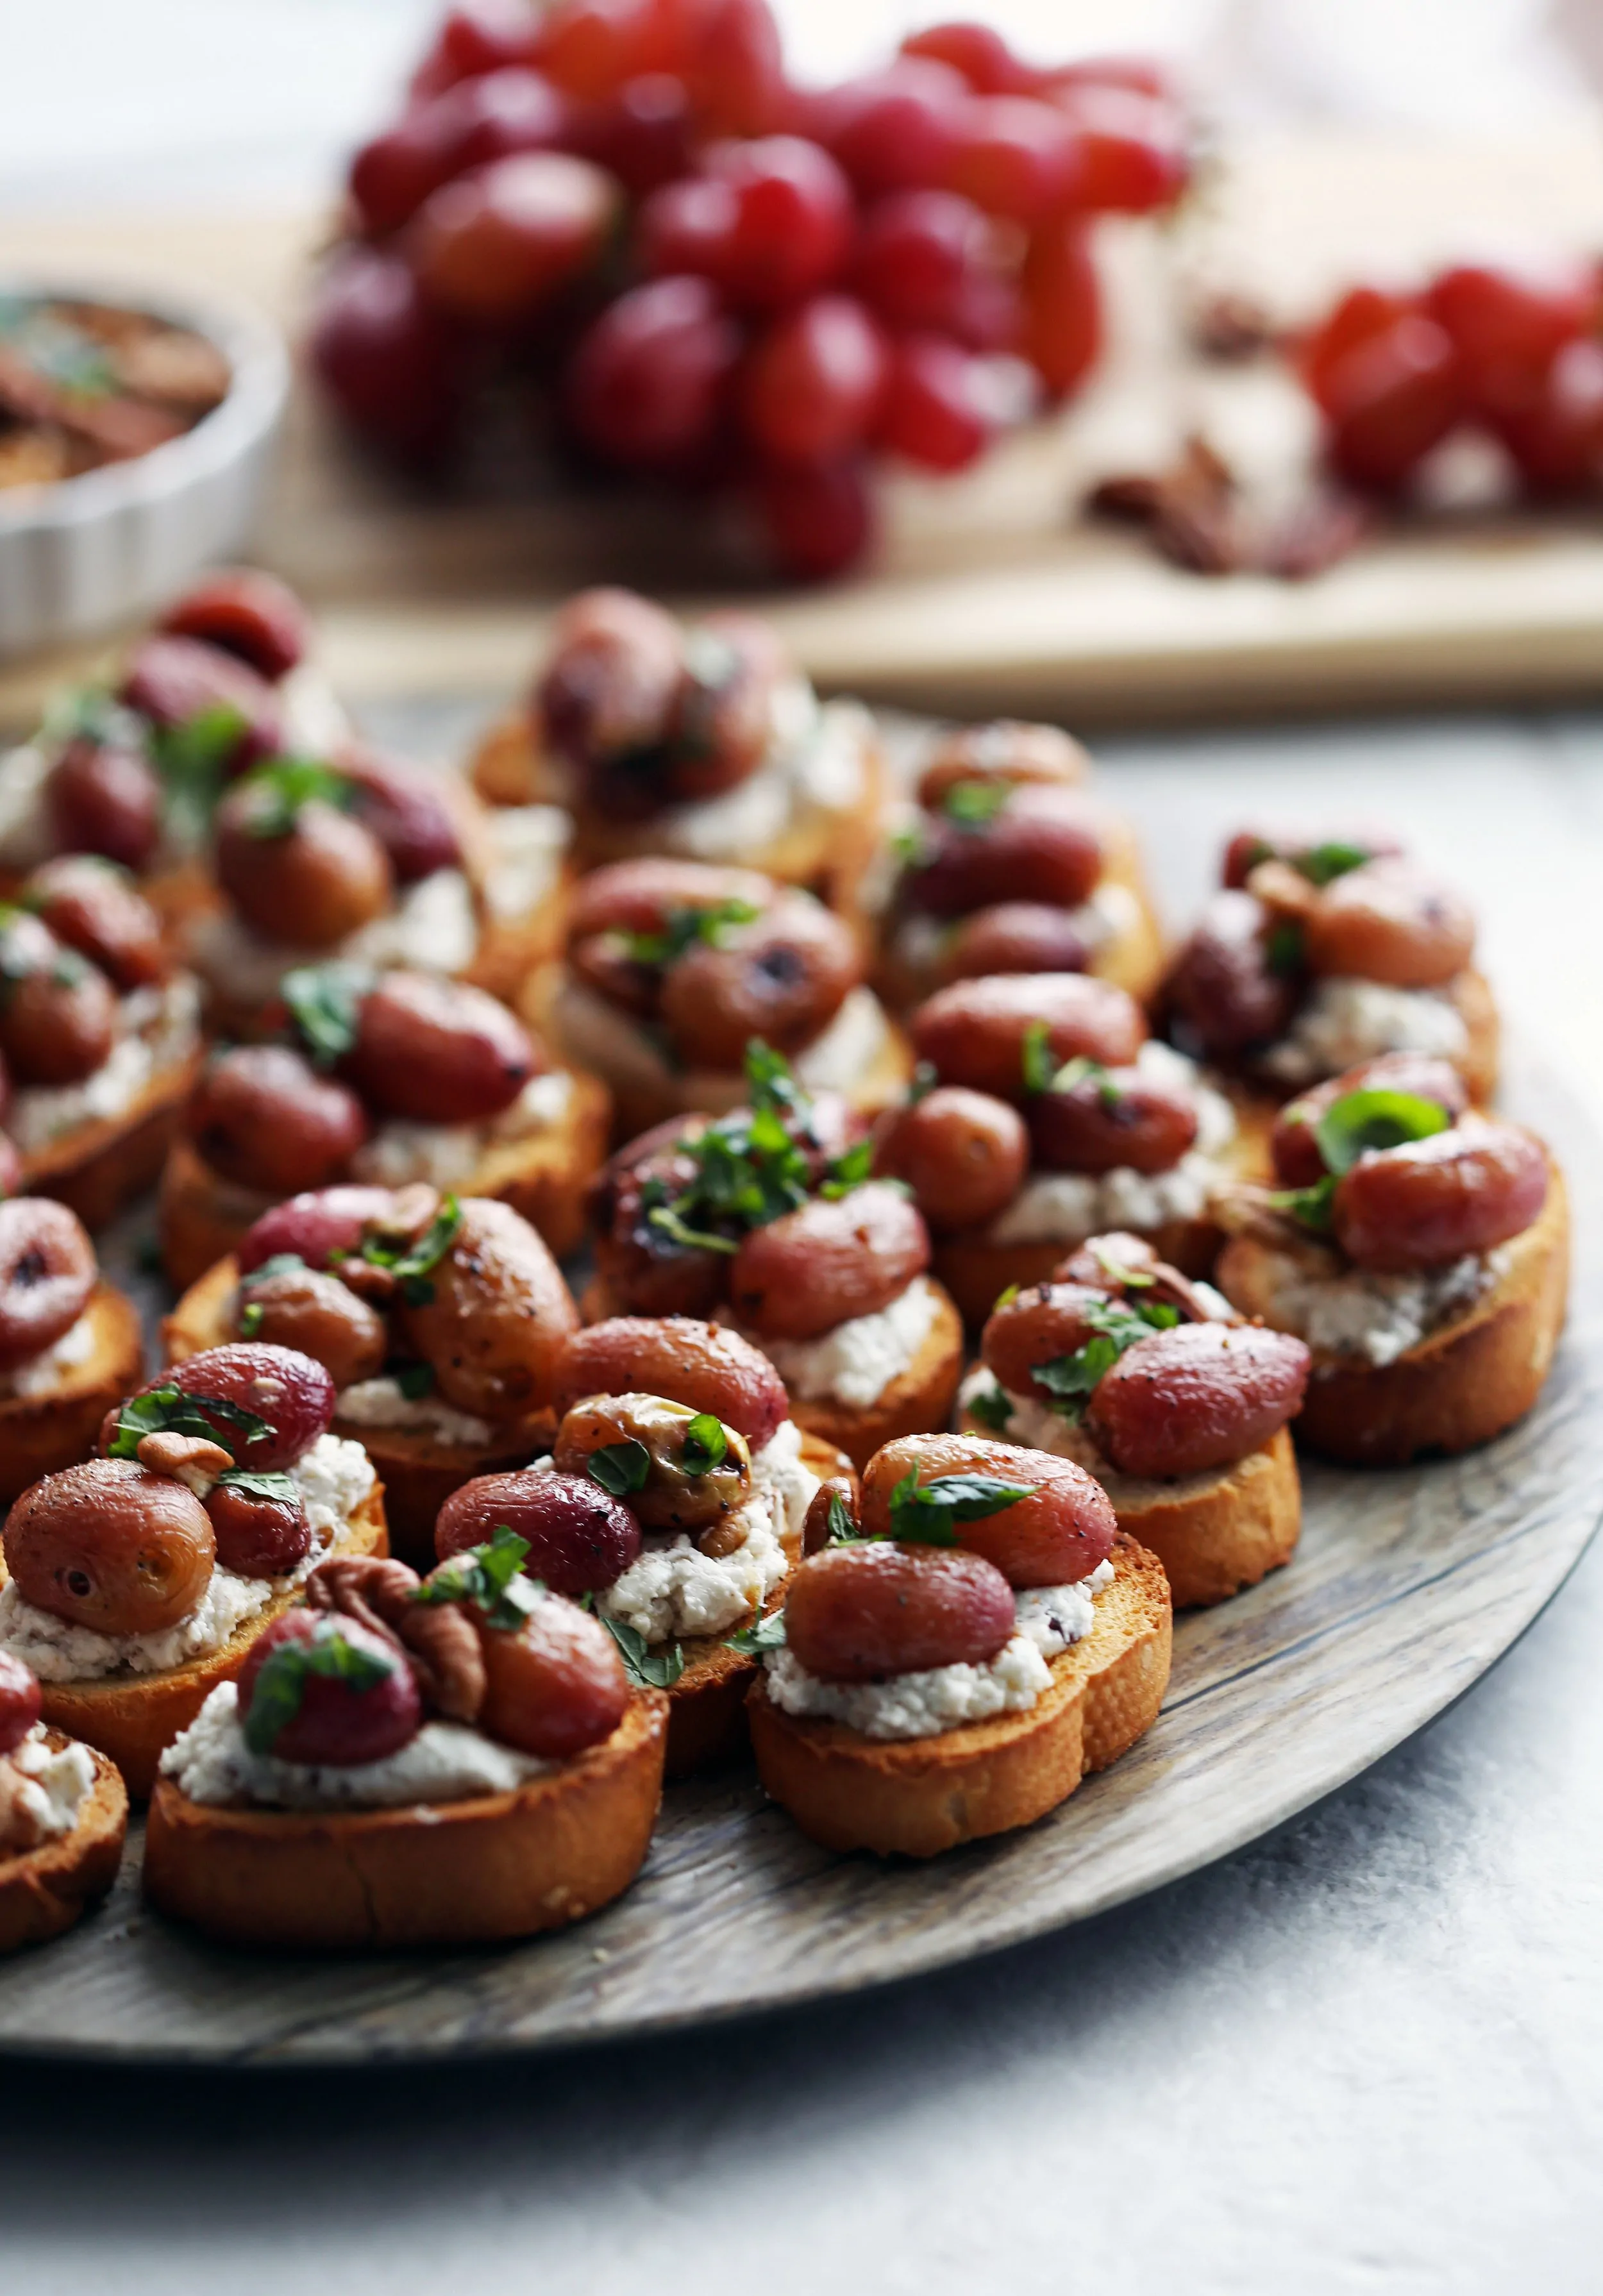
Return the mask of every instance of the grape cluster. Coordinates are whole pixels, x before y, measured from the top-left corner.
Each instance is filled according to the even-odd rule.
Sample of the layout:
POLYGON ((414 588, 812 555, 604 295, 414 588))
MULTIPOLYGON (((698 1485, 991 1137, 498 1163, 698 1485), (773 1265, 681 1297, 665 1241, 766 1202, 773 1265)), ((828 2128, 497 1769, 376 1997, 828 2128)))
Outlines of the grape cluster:
POLYGON ((789 573, 820 578, 853 562, 871 536, 870 462, 879 453, 939 472, 964 469, 1008 422, 1077 390, 1096 361, 1102 326, 1089 226, 1098 213, 1147 214, 1172 203, 1188 181, 1187 124, 1172 93, 1153 67, 1120 60, 1037 70, 982 24, 943 24, 911 36, 887 66, 822 92, 792 86, 767 0, 472 0, 449 11, 412 83, 402 116, 358 151, 349 174, 351 229, 321 278, 311 343, 316 372, 349 423, 392 457, 422 467, 446 463, 497 387, 535 403, 561 445, 589 464, 738 497, 754 513, 774 562, 789 573))

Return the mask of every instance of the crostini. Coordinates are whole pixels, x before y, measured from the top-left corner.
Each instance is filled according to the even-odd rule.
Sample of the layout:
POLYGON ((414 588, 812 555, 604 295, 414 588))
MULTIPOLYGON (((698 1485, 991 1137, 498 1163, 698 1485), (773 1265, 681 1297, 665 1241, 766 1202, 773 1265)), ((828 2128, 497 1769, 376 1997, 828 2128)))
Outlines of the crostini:
POLYGON ((719 1118, 697 1117, 661 1127, 615 1154, 591 1193, 596 1276, 583 1299, 589 1321, 621 1314, 712 1316, 752 1338, 781 1372, 797 1423, 860 1464, 892 1436, 946 1424, 962 1364, 962 1322, 949 1294, 928 1275, 932 1250, 926 1224, 900 1185, 869 1179, 872 1148, 860 1119, 837 1094, 808 1095, 778 1055, 756 1044, 746 1059, 747 1104, 719 1118))
POLYGON ((1162 996, 1171 1035, 1182 1048, 1242 1078, 1258 1090, 1281 1100, 1384 1053, 1411 1052, 1449 1060, 1462 1073, 1476 1103, 1489 1102, 1497 1086, 1500 1028, 1490 988, 1473 964, 1476 922, 1466 902, 1451 887, 1403 856, 1393 841, 1367 832, 1319 840, 1242 832, 1226 848, 1222 887, 1171 964, 1162 996))
POLYGON ((550 1455, 516 1472, 489 1475, 466 1484, 441 1509, 435 1538, 441 1559, 480 1544, 503 1524, 527 1544, 530 1572, 556 1592, 583 1601, 614 1637, 632 1680, 669 1693, 668 1775, 680 1776, 725 1759, 744 1742, 741 1703, 755 1668, 746 1643, 757 1621, 777 1603, 806 1542, 810 1511, 826 1480, 836 1494, 854 1489, 849 1464, 827 1447, 809 1442, 785 1416, 785 1391, 766 1359, 730 1333, 680 1318, 655 1325, 622 1318, 571 1343, 563 1393, 599 1380, 565 1409, 550 1455), (620 1376, 662 1376, 665 1357, 671 1395, 616 1387, 620 1376))
POLYGON ((117 866, 81 855, 45 863, 22 882, 16 905, 0 905, 0 1056, 12 1087, 3 1113, 21 1161, 21 1183, 29 1192, 60 1198, 94 1228, 153 1183, 200 1060, 199 994, 193 976, 173 966, 157 916, 117 866))
POLYGON ((107 1410, 139 1382, 144 1366, 143 1337, 134 1303, 100 1277, 92 1241, 71 1210, 51 1199, 13 1195, 0 1201, 0 1510, 32 1482, 83 1457, 92 1446, 107 1410))
POLYGON ((177 1364, 239 1339, 296 1348, 315 1359, 333 1382, 334 1435, 364 1447, 384 1486, 391 1544, 410 1560, 432 1557, 435 1518, 449 1495, 471 1477, 524 1460, 551 1435, 553 1384, 560 1346, 579 1319, 563 1275, 539 1235, 510 1205, 492 1198, 457 1200, 421 1182, 403 1190, 349 1185, 293 1197, 254 1223, 239 1247, 189 1288, 162 1327, 167 1357, 177 1364))
POLYGON ((1564 1320, 1568 1287, 1569 1221, 1563 1176, 1532 1134, 1471 1109, 1462 1072, 1446 1062, 1399 1054, 1359 1066, 1284 1108, 1271 1140, 1279 1190, 1242 1190, 1221 1198, 1221 1216, 1233 1231, 1215 1272, 1219 1286, 1242 1312, 1307 1341, 1313 1365, 1296 1434, 1310 1448, 1348 1464, 1401 1465, 1426 1454, 1461 1452, 1501 1432, 1530 1410, 1548 1376, 1564 1320))
POLYGON ((871 717, 852 702, 819 703, 768 625, 748 613, 719 613, 686 627, 650 601, 618 588, 578 594, 557 616, 548 656, 528 705, 490 730, 472 763, 473 785, 492 808, 555 802, 571 815, 580 869, 651 854, 755 868, 850 914, 878 840, 884 773, 871 717))
POLYGON ((116 1877, 127 1833, 127 1793, 115 1767, 103 1755, 42 1723, 40 1685, 29 1669, 11 1654, 0 1651, 0 1955, 58 1937, 107 1893, 116 1877))
POLYGON ((84 1740, 114 1760, 133 1795, 148 1795, 161 1750, 195 1715, 213 1686, 237 1675, 254 1641, 323 1556, 386 1552, 382 1490, 361 1446, 332 1434, 333 1384, 321 1365, 284 1348, 246 1344, 203 1353, 109 1413, 99 1455, 34 1483, 13 1502, 0 1536, 0 1650, 25 1662, 41 1680, 45 1724, 84 1740))
POLYGON ((287 1197, 348 1180, 398 1186, 415 1182, 503 1200, 528 1219, 558 1256, 572 1251, 584 1236, 584 1194, 605 1155, 612 1116, 606 1087, 588 1072, 554 1066, 541 1042, 506 1007, 478 988, 423 972, 364 971, 341 964, 296 969, 279 984, 282 1026, 270 1041, 226 1046, 209 1057, 185 1106, 160 1183, 160 1226, 163 1261, 172 1283, 183 1289, 233 1250, 260 1215, 287 1197))
POLYGON ((505 1531, 421 1578, 399 1561, 332 1561, 311 1574, 299 1606, 267 1628, 237 1681, 214 1688, 197 1718, 163 1755, 145 1835, 144 1890, 158 1908, 231 1943, 283 1949, 374 1949, 492 1943, 558 1928, 590 1914, 628 1888, 645 1859, 661 1795, 667 1703, 657 1692, 631 1688, 612 1644, 593 1618, 522 1572, 522 1542, 505 1531))
POLYGON ((835 1542, 803 1562, 764 1641, 764 1672, 748 1696, 749 1724, 761 1784, 806 1833, 828 1849, 924 1857, 1036 1821, 1128 1749, 1155 1720, 1170 1676, 1172 1606, 1161 1562, 1117 1526, 1108 1496, 1082 1468, 1062 1457, 974 1437, 937 1435, 892 1443, 864 1472, 860 1525, 839 1508, 835 1542))
POLYGON ((1301 1531, 1301 1491, 1289 1425, 1304 1399, 1310 1350, 1295 1336, 1246 1325, 1221 1293, 1163 1262, 1141 1236, 1116 1233, 1095 1238, 1056 1269, 1055 1280, 1003 1297, 983 1328, 982 1362, 963 1382, 959 1427, 1073 1458, 1096 1478, 1112 1499, 1120 1527, 1160 1557, 1177 1608, 1214 1604, 1289 1562, 1301 1531))
POLYGON ((1221 1180, 1267 1177, 1264 1117, 1171 1046, 1148 1039, 1145 1013, 1122 988, 1080 973, 1003 974, 955 983, 918 1007, 909 1024, 920 1066, 908 1103, 877 1128, 875 1168, 908 1184, 936 1236, 934 1270, 971 1324, 982 1323, 1005 1288, 1043 1282, 1067 1250, 1114 1226, 1147 1236, 1163 1258, 1193 1275, 1208 1274, 1222 1239, 1209 1206, 1221 1180))
POLYGON ((872 884, 881 951, 875 981, 892 1009, 904 1011, 953 980, 999 973, 1089 972, 1144 999, 1155 993, 1162 972, 1163 946, 1131 829, 1085 786, 1089 764, 1080 745, 1053 726, 1004 722, 955 730, 939 740, 917 783, 917 801, 893 815, 885 864, 872 884))
POLYGON ((866 982, 859 936, 809 892, 743 869, 654 857, 596 870, 579 886, 569 910, 567 960, 530 978, 520 1007, 568 1062, 596 1070, 614 1095, 619 1137, 629 1138, 670 1117, 697 1111, 723 1113, 743 1100, 744 1048, 756 1037, 785 1055, 803 1086, 838 1091, 859 1109, 884 1107, 902 1091, 912 1069, 905 1038, 866 982))

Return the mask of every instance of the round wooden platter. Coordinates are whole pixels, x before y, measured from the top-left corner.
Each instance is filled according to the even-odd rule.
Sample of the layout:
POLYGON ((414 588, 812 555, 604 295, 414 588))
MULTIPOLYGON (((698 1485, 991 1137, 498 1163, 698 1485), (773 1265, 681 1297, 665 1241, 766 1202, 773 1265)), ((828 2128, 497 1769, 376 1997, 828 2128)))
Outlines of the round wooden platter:
POLYGON ((44 2056, 240 2064, 396 2060, 539 2049, 684 2027, 887 1982, 992 1951, 1114 1906, 1230 1852, 1345 1783, 1457 1698, 1509 1646, 1562 1584, 1593 1534, 1603 1491, 1603 1325, 1597 1308, 1603 1156, 1597 1133, 1566 1093, 1538 1078, 1515 1096, 1516 1111, 1551 1137, 1573 1179, 1579 1232, 1572 1320, 1548 1391, 1530 1421, 1484 1452, 1407 1472, 1369 1475, 1308 1468, 1304 1539, 1291 1566, 1242 1598, 1179 1623, 1171 1690, 1157 1726, 1130 1754, 1032 1830, 920 1866, 832 1856, 806 1842, 744 1772, 670 1789, 646 1870, 625 1899, 586 1925, 512 1951, 324 1962, 249 1956, 212 1948, 144 1909, 137 1892, 138 1828, 109 1906, 63 1939, 0 1968, 0 2052, 44 2056))

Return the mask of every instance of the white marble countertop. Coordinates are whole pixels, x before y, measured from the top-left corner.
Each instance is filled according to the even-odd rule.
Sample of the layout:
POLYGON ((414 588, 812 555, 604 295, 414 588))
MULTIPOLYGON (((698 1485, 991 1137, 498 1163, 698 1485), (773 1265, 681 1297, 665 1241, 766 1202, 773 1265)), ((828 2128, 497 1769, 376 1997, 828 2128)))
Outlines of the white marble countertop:
MULTIPOLYGON (((1025 1949, 887 1993, 684 2040, 467 2071, 110 2079, 94 2070, 11 2071, 0 2158, 0 2284, 41 2296, 488 2291, 601 2296, 749 2285, 767 2295, 966 2296, 1012 2287, 1308 2296, 1596 2287, 1602 2132, 1603 1553, 1593 1552, 1528 1636, 1459 1706, 1360 1780, 1260 1845, 1151 1898, 1025 1949)), ((1578 718, 1336 728, 1121 744, 1106 780, 1139 819, 1171 914, 1195 902, 1223 832, 1240 817, 1386 818, 1420 839, 1482 903, 1489 965, 1518 1022, 1542 1025, 1603 1112, 1596 924, 1603 883, 1603 719, 1578 718)))

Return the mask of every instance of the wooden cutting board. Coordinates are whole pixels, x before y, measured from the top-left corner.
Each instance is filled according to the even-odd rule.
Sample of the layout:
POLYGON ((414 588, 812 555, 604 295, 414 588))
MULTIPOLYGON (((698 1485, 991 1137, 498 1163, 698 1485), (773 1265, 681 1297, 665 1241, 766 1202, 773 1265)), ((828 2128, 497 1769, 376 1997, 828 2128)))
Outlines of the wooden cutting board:
MULTIPOLYGON (((1311 583, 1196 577, 1163 563, 1139 537, 1076 519, 1073 508, 1091 477, 1155 455, 1199 418, 1248 459, 1299 418, 1296 399, 1271 372, 1204 371, 1187 361, 1166 319, 1171 288, 1245 287, 1285 316, 1301 316, 1358 272, 1407 272, 1493 242, 1539 250, 1603 245, 1603 139, 1556 133, 1538 146, 1396 145, 1314 137, 1243 143, 1211 165, 1185 217, 1164 232, 1108 226, 1106 250, 1118 316, 1113 354, 1098 387, 1065 417, 1015 435, 972 474, 942 483, 898 477, 885 486, 885 541, 873 574, 820 590, 765 593, 763 600, 820 685, 964 713, 1013 707, 1089 723, 1591 694, 1603 688, 1603 508, 1550 517, 1462 512, 1377 542, 1311 583)), ((293 408, 259 554, 301 587, 323 614, 332 674, 351 696, 507 691, 522 681, 537 654, 542 615, 569 589, 596 578, 632 580, 687 601, 728 589, 729 558, 711 521, 634 494, 525 490, 518 498, 444 504, 411 495, 351 454, 304 390, 293 408)), ((138 217, 105 214, 0 222, 0 259, 189 278, 245 291, 294 328, 321 223, 304 215, 138 217)), ((13 666, 0 676, 0 723, 26 722, 47 683, 81 664, 83 655, 13 666)))

